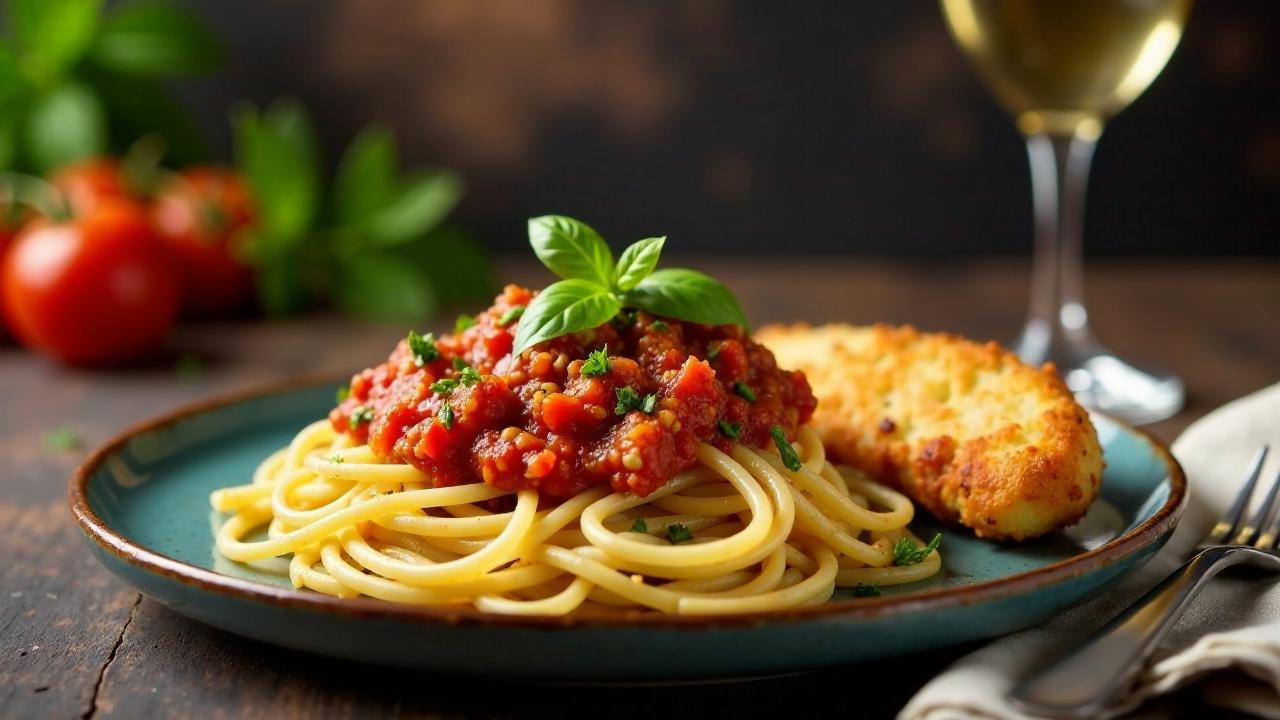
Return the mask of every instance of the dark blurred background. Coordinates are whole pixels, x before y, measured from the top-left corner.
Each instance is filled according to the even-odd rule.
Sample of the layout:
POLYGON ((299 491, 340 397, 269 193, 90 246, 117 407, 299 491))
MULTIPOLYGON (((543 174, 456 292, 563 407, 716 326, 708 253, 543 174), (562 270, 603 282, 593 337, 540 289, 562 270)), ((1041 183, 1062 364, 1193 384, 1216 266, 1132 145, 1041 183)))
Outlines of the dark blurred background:
MULTIPOLYGON (((667 232, 678 251, 868 253, 917 256, 1029 252, 1031 233, 1029 179, 1023 145, 1011 122, 987 96, 953 45, 934 2, 729 3, 706 0, 603 2, 596 0, 261 0, 252 3, 199 0, 194 7, 216 27, 227 47, 224 70, 183 88, 214 141, 226 144, 225 108, 240 97, 263 101, 282 94, 302 95, 316 117, 331 162, 360 126, 374 119, 396 131, 407 162, 455 166, 469 181, 460 216, 497 250, 524 250, 523 218, 557 211, 590 220, 616 242, 667 232)), ((1277 61, 1280 4, 1270 0, 1220 0, 1196 4, 1180 48, 1150 90, 1107 126, 1096 157, 1088 202, 1087 243, 1089 253, 1271 254, 1280 253, 1280 66, 1277 61)))

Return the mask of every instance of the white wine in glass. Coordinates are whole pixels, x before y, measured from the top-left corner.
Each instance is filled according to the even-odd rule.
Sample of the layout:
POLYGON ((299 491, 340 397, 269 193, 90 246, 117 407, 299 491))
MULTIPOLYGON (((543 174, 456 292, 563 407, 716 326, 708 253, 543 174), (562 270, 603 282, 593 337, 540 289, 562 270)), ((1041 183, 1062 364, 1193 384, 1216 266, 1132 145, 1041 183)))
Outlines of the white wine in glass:
POLYGON ((1113 355, 1093 338, 1083 298, 1082 269, 1083 210, 1089 164, 1105 122, 1137 98, 1161 71, 1178 44, 1192 0, 940 0, 947 25, 1001 105, 1011 114, 1026 140, 1031 167, 1036 239, 1029 318, 1015 349, 1029 363, 1052 361, 1083 404, 1138 423, 1154 422, 1178 412, 1185 398, 1180 379, 1159 370, 1137 367, 1113 355))

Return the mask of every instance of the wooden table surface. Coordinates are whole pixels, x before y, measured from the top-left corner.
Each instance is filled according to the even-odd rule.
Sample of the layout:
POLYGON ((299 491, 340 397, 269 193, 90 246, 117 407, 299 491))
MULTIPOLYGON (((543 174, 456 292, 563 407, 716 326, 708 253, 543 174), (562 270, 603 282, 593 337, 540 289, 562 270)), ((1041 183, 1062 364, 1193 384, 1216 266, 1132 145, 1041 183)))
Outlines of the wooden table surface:
MULTIPOLYGON (((575 689, 490 682, 482 678, 450 678, 348 663, 268 646, 208 628, 168 611, 110 575, 90 557, 64 502, 66 480, 87 451, 136 421, 221 392, 318 372, 347 373, 383 356, 405 328, 362 324, 321 315, 287 322, 235 322, 183 327, 172 339, 168 357, 147 367, 89 372, 61 368, 12 347, 0 348, 0 656, 0 717, 60 718, 449 716, 574 715, 598 705, 613 715, 659 717, 671 712, 737 717, 794 710, 797 699, 823 698, 842 710, 831 717, 881 717, 893 714, 922 683, 968 648, 954 649, 780 679, 689 687, 575 689), (84 446, 65 452, 46 447, 45 434, 62 426, 75 431, 84 446)), ((1176 370, 1188 381, 1189 402, 1183 414, 1152 427, 1166 441, 1206 410, 1280 379, 1280 264, 1273 260, 1115 260, 1090 266, 1088 294, 1098 332, 1120 354, 1176 370)), ((1027 290, 1025 263, 1009 261, 917 265, 846 259, 718 261, 715 273, 735 288, 756 322, 800 319, 908 322, 983 338, 1010 338, 1022 321, 1027 290)), ((505 263, 502 276, 542 283, 543 275, 526 264, 505 263)), ((692 257, 687 263, 709 269, 711 263, 692 257)))

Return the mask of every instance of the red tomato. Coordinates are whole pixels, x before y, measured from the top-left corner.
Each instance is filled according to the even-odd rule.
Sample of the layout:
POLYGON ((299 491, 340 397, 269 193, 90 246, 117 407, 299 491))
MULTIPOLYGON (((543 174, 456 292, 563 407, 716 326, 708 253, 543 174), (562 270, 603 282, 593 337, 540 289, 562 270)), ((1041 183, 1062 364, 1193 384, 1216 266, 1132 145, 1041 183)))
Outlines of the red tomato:
MULTIPOLYGON (((18 211, 12 206, 0 206, 0 266, 3 266, 4 258, 14 238, 21 228, 26 219, 26 213, 18 211)), ((11 337, 11 333, 8 329, 10 323, 2 293, 0 293, 0 341, 7 340, 11 337)))
POLYGON ((183 280, 183 306, 187 314, 195 316, 225 315, 244 308, 253 291, 253 275, 251 269, 235 257, 233 246, 239 232, 253 221, 250 196, 245 185, 233 171, 216 167, 193 167, 185 170, 168 183, 156 198, 152 208, 152 222, 178 262, 183 280))
POLYGON ((27 346, 72 365, 104 364, 136 358, 159 345, 173 324, 179 305, 179 287, 174 265, 164 245, 149 225, 145 209, 128 200, 102 198, 86 213, 69 222, 33 221, 19 234, 0 268, 0 289, 15 335, 27 346))
POLYGON ((126 198, 130 196, 119 162, 116 158, 96 157, 62 167, 49 178, 49 182, 59 191, 67 201, 73 214, 79 215, 90 212, 103 198, 126 198))
MULTIPOLYGON (((0 342, 7 341, 10 336, 8 329, 10 323, 2 294, 0 294, 0 342)), ((4 257, 12 239, 12 235, 8 231, 0 230, 0 265, 2 265, 4 257)))

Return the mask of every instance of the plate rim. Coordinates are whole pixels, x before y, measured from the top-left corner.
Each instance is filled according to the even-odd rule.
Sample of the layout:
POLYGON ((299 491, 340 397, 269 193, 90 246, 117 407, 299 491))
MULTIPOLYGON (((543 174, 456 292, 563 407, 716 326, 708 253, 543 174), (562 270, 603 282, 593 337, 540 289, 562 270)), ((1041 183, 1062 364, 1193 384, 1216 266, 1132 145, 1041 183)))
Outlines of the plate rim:
POLYGON ((1140 525, 1100 546, 1071 557, 1027 571, 970 584, 931 589, 905 595, 838 600, 815 606, 717 616, 679 615, 636 610, 605 614, 588 613, 564 616, 524 616, 487 613, 469 606, 416 606, 369 598, 344 599, 288 588, 282 588, 215 572, 168 556, 131 541, 115 530, 89 506, 87 484, 106 460, 136 436, 159 430, 191 417, 246 402, 341 383, 345 376, 312 375, 286 381, 262 384, 193 402, 134 424, 97 447, 73 472, 68 485, 68 502, 75 521, 88 540, 117 559, 137 569, 201 590, 237 599, 259 602, 285 609, 298 609, 358 619, 377 619, 427 624, 499 626, 538 629, 600 627, 616 629, 638 628, 700 629, 814 621, 826 619, 869 619, 918 611, 990 602, 1077 577, 1127 559, 1174 530, 1188 502, 1188 488, 1184 472, 1166 445, 1148 432, 1105 414, 1106 419, 1143 440, 1164 463, 1171 492, 1159 508, 1140 525))

